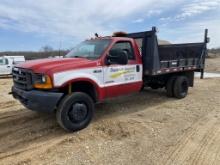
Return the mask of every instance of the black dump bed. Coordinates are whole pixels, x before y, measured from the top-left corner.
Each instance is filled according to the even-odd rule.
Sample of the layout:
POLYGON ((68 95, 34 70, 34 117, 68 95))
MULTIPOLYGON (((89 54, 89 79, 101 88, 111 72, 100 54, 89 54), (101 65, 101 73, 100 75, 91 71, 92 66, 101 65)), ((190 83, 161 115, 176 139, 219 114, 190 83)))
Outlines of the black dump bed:
POLYGON ((135 33, 128 34, 128 37, 135 39, 139 47, 140 51, 142 55, 144 75, 156 75, 189 70, 199 71, 203 73, 204 70, 205 58, 207 54, 207 47, 206 47, 208 40, 207 36, 208 30, 205 30, 205 37, 204 42, 198 43, 177 44, 159 45, 156 34, 156 29, 154 26, 151 31, 135 33))

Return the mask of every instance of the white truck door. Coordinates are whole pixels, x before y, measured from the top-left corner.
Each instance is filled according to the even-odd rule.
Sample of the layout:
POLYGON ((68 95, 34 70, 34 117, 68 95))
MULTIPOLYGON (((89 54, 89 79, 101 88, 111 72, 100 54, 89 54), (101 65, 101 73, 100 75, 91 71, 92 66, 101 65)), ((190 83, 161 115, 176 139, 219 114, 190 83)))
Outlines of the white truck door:
POLYGON ((7 70, 6 68, 7 72, 6 70, 7 74, 12 74, 13 60, 12 58, 6 58, 5 64, 6 62, 6 66, 7 70))
POLYGON ((133 49, 131 43, 128 41, 124 41, 122 42, 118 42, 111 48, 114 49, 120 49, 128 52, 128 63, 127 65, 123 65, 115 64, 107 66, 104 67, 104 82, 107 94, 107 97, 113 97, 126 94, 129 93, 135 92, 139 90, 142 84, 142 65, 138 64, 136 61, 133 49))
POLYGON ((11 74, 12 70, 12 67, 11 60, 6 58, 1 58, 0 61, 0 75, 4 75, 11 74))

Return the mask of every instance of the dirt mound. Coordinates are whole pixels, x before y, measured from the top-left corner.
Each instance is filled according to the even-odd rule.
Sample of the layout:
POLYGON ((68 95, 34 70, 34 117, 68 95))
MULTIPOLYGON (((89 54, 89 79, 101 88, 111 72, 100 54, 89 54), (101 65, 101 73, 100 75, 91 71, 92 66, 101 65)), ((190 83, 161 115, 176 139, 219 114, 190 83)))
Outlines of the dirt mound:
POLYGON ((168 41, 159 39, 158 42, 159 45, 167 45, 172 44, 168 41))

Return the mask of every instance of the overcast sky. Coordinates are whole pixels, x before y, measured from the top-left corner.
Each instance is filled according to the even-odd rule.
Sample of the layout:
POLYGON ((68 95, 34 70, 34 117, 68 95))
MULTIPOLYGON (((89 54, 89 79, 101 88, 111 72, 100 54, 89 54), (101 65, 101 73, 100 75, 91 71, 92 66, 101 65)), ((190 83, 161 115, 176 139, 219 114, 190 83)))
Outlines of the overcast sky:
POLYGON ((60 41, 63 49, 70 48, 86 38, 90 38, 96 32, 102 35, 110 35, 115 31, 135 32, 149 30, 153 26, 157 26, 159 30, 158 34, 159 38, 171 41, 172 43, 191 42, 198 42, 203 40, 204 29, 208 28, 211 39, 210 48, 215 47, 220 47, 220 0, 133 0, 61 0, 57 1, 53 0, 0 0, 0 51, 17 50, 38 50, 45 45, 50 45, 55 49, 59 49, 60 41))

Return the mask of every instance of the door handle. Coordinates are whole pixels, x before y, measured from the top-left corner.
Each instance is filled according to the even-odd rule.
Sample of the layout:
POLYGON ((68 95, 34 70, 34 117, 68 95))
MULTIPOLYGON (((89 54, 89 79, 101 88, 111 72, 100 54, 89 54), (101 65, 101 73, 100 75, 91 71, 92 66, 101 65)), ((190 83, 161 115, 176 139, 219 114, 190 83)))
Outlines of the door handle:
POLYGON ((96 70, 94 70, 93 73, 101 73, 103 71, 100 69, 96 70))
POLYGON ((10 68, 10 66, 7 66, 7 68, 10 68))
POLYGON ((140 66, 138 65, 136 65, 136 72, 140 72, 140 66))

